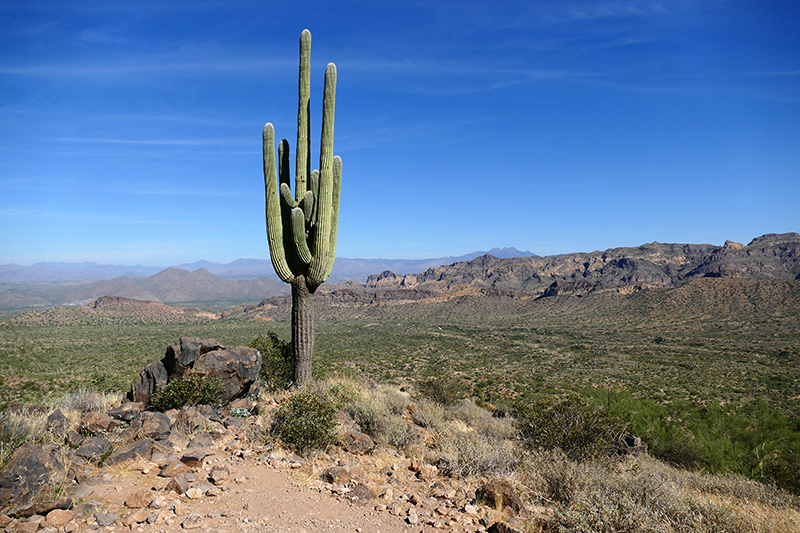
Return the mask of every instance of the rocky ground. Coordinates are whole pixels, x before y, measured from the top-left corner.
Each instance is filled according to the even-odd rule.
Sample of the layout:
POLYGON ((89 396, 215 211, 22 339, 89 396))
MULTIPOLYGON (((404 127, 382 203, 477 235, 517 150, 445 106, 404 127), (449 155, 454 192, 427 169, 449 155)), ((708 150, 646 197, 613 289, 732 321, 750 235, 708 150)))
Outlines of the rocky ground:
POLYGON ((0 519, 0 531, 11 533, 74 533, 86 531, 109 533, 126 531, 164 533, 192 530, 203 532, 292 531, 418 532, 446 529, 456 531, 510 530, 520 514, 547 516, 547 509, 524 509, 512 485, 503 481, 482 479, 470 484, 438 475, 436 468, 367 441, 347 420, 342 420, 343 445, 303 458, 283 449, 270 449, 263 424, 276 404, 268 402, 250 406, 246 399, 218 414, 205 407, 162 413, 140 412, 141 404, 128 404, 107 413, 89 413, 80 420, 79 433, 58 426, 56 414, 50 414, 51 430, 64 429, 66 445, 25 445, 17 451, 0 474, 0 519), (244 410, 262 413, 244 418, 231 415, 244 410))

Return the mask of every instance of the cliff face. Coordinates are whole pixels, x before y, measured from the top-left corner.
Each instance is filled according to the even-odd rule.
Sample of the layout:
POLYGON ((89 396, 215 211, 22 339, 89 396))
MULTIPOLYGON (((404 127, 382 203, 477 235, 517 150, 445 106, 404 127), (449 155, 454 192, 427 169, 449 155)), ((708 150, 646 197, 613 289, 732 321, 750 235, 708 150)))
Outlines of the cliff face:
POLYGON ((609 250, 542 257, 499 259, 490 255, 484 255, 473 260, 430 269, 417 275, 410 274, 400 277, 389 271, 369 277, 365 287, 375 289, 408 288, 444 290, 458 284, 478 288, 494 288, 540 295, 550 295, 568 292, 620 288, 664 287, 679 285, 697 277, 739 277, 753 279, 772 279, 789 280, 800 279, 800 233, 763 235, 744 245, 728 241, 722 246, 702 244, 664 244, 655 242, 637 247, 615 248, 609 250))

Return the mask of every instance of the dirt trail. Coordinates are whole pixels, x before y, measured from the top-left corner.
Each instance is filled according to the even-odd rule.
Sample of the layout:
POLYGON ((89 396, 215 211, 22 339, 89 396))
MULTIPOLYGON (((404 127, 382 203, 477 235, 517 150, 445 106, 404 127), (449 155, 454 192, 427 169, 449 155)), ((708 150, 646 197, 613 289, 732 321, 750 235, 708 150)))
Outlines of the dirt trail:
POLYGON ((111 472, 105 470, 100 479, 93 484, 94 492, 85 499, 101 503, 104 513, 117 516, 109 525, 95 523, 92 514, 85 520, 77 520, 77 531, 97 531, 101 533, 175 533, 195 530, 199 533, 245 533, 257 531, 293 532, 302 533, 345 531, 361 533, 401 533, 442 531, 472 531, 483 530, 476 520, 441 522, 435 525, 424 523, 424 516, 437 516, 434 500, 420 501, 417 507, 406 500, 423 485, 409 472, 401 472, 405 482, 393 489, 398 496, 392 499, 380 494, 367 501, 352 501, 347 494, 337 495, 332 493, 329 485, 319 480, 319 474, 311 463, 299 464, 284 460, 276 462, 261 456, 234 460, 226 454, 208 457, 207 464, 198 473, 204 476, 214 466, 225 465, 231 473, 225 483, 194 499, 166 489, 170 479, 158 476, 160 468, 152 463, 135 463, 111 472), (143 492, 156 500, 143 508, 129 505, 133 495, 143 492))

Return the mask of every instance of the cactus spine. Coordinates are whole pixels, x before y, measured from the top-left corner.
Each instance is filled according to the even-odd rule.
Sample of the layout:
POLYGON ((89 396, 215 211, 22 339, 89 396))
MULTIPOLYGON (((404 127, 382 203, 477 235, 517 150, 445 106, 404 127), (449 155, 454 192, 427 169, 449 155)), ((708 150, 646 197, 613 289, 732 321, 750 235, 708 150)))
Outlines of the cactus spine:
POLYGON ((293 196, 290 186, 289 143, 284 138, 279 145, 277 163, 275 159, 275 133, 271 123, 266 124, 263 131, 263 157, 266 199, 266 217, 267 235, 272 263, 280 279, 292 285, 292 337, 296 384, 301 385, 310 380, 314 345, 313 294, 331 273, 335 257, 342 169, 341 159, 333 154, 334 113, 337 70, 333 63, 328 64, 325 73, 323 112, 319 170, 310 171, 310 59, 311 33, 305 29, 300 36, 300 61, 297 146, 295 166, 295 188, 293 196))

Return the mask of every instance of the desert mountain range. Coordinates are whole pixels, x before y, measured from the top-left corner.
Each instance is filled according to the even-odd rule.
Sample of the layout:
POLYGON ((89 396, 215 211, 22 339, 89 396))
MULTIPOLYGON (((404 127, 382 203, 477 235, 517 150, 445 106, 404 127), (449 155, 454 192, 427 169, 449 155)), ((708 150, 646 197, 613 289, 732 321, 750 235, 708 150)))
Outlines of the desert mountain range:
MULTIPOLYGON (((429 267, 416 273, 408 272, 414 261, 364 260, 360 267, 395 264, 396 272, 388 268, 367 277, 366 283, 351 281, 324 284, 322 292, 329 298, 355 301, 398 298, 416 300, 456 287, 504 292, 535 297, 608 290, 631 291, 647 287, 671 287, 702 277, 733 277, 753 279, 800 280, 800 233, 766 234, 745 245, 728 241, 722 246, 706 244, 673 244, 653 243, 586 253, 576 253, 541 257, 531 254, 525 257, 501 258, 491 254, 429 267)), ((258 302, 288 294, 289 285, 264 277, 236 280, 220 278, 205 267, 192 271, 170 268, 150 276, 137 278, 126 276, 100 281, 50 283, 42 282, 0 282, 0 308, 15 309, 61 305, 82 305, 106 295, 168 303, 258 302)), ((421 269, 428 263, 421 261, 416 263, 421 269)))
MULTIPOLYGON (((15 264, 0 265, 0 282, 65 282, 106 280, 120 277, 139 278, 152 276, 164 270, 165 267, 133 265, 104 265, 92 262, 71 263, 67 262, 42 262, 28 267, 15 264)), ((365 281, 368 275, 387 270, 391 270, 399 274, 424 271, 429 268, 461 261, 467 261, 486 254, 501 258, 536 256, 531 252, 518 250, 512 247, 507 247, 469 253, 461 256, 424 259, 356 259, 337 257, 333 271, 328 281, 335 283, 346 281, 365 281)), ((227 264, 215 263, 203 260, 171 266, 177 269, 191 271, 203 269, 217 277, 234 280, 251 280, 261 277, 278 279, 269 259, 238 259, 227 264)))

